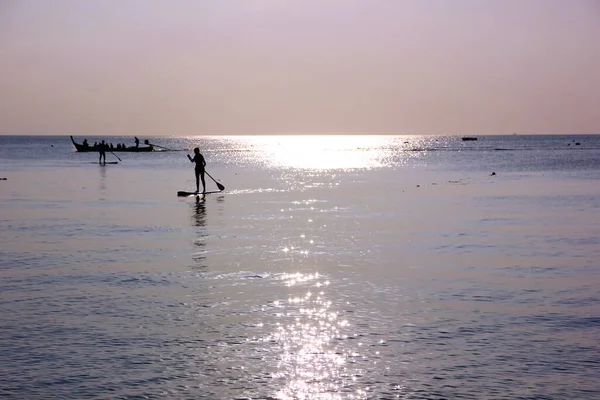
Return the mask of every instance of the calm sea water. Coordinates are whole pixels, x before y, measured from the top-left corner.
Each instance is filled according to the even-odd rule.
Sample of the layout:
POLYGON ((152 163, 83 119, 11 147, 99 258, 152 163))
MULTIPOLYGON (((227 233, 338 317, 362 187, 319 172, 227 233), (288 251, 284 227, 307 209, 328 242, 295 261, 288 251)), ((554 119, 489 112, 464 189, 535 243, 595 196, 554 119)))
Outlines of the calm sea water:
MULTIPOLYGON (((26 399, 600 399, 600 293, 600 136, 512 136, 480 136, 478 141, 464 142, 458 137, 385 136, 287 137, 283 136, 139 138, 173 150, 146 154, 116 153, 122 163, 99 167, 96 153, 75 153, 68 137, 0 136, 0 182, 0 398, 26 399), (207 171, 227 189, 202 199, 176 197, 176 191, 194 189, 193 165, 185 157, 197 145, 208 160, 207 171)), ((109 142, 133 144, 133 137, 109 137, 109 142)), ((207 177, 209 191, 217 186, 207 177)))

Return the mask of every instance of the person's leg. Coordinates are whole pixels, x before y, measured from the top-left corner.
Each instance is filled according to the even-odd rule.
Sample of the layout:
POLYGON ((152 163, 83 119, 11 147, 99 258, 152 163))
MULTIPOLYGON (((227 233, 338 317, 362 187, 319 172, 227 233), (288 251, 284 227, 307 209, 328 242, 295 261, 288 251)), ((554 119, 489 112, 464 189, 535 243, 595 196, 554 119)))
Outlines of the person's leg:
POLYGON ((196 187, 196 192, 199 192, 199 178, 200 172, 199 170, 195 170, 196 187))
POLYGON ((200 175, 203 189, 203 193, 205 193, 206 192, 205 187, 205 178, 204 174, 205 176, 204 170, 202 170, 200 175))

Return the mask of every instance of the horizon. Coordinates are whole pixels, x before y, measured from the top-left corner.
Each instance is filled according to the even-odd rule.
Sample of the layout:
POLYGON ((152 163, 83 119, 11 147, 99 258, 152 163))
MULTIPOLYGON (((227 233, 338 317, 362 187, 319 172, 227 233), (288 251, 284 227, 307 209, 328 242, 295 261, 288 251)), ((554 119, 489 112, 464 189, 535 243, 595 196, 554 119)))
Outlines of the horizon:
POLYGON ((336 134, 308 133, 304 134, 300 133, 266 134, 239 134, 235 133, 229 134, 183 134, 179 135, 173 134, 104 134, 100 133, 86 134, 56 134, 52 133, 40 134, 35 133, 27 134, 0 134, 0 136, 27 137, 53 137, 68 138, 72 136, 76 142, 89 137, 93 138, 112 137, 130 137, 141 136, 141 141, 147 138, 190 138, 233 137, 241 138, 248 137, 275 136, 297 137, 308 136, 330 137, 345 136, 393 137, 428 137, 432 136, 437 137, 478 137, 505 136, 595 136, 600 135, 600 133, 590 133, 500 133, 478 134, 388 134, 354 133, 346 134, 342 133, 336 134))
POLYGON ((0 92, 0 135, 31 136, 68 136, 77 131, 89 136, 182 136, 168 132, 196 132, 192 136, 309 135, 479 136, 500 135, 580 135, 600 133, 600 48, 596 43, 600 33, 600 3, 593 0, 529 0, 524 2, 516 0, 409 0, 398 2, 379 0, 312 0, 282 3, 276 0, 251 0, 236 3, 182 0, 174 6, 160 1, 57 0, 52 2, 10 1, 0 2, 0 92))

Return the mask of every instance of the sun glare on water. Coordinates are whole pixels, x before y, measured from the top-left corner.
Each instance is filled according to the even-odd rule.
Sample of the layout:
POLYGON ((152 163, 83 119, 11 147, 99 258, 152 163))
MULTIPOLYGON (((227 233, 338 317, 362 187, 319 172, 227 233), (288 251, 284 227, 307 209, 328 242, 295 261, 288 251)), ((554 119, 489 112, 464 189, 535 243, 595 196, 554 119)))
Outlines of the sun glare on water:
POLYGON ((364 373, 360 368, 355 368, 353 364, 357 358, 365 358, 364 354, 358 354, 357 349, 347 348, 342 345, 348 341, 349 322, 336 311, 327 296, 326 289, 331 282, 317 273, 313 274, 290 273, 283 276, 284 283, 290 290, 297 289, 291 292, 288 301, 276 304, 281 308, 281 322, 277 323, 274 332, 264 340, 269 343, 276 342, 281 348, 282 352, 275 378, 284 380, 285 384, 277 392, 275 398, 279 400, 322 400, 365 399, 367 394, 365 390, 354 387, 354 378, 364 373))
POLYGON ((248 136, 239 139, 249 148, 259 151, 265 163, 275 166, 282 167, 323 170, 330 169, 374 168, 382 166, 382 158, 387 146, 392 142, 392 138, 384 136, 336 136, 332 135, 314 136, 301 136, 248 136))

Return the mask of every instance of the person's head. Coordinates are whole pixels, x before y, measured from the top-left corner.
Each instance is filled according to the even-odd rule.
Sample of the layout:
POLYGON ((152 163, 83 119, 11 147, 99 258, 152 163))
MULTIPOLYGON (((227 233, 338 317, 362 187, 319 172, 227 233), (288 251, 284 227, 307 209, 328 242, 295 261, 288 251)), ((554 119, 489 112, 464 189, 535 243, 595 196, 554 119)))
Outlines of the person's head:
POLYGON ((193 149, 195 150, 193 150, 195 154, 199 154, 199 148, 197 147, 195 148, 193 149))

